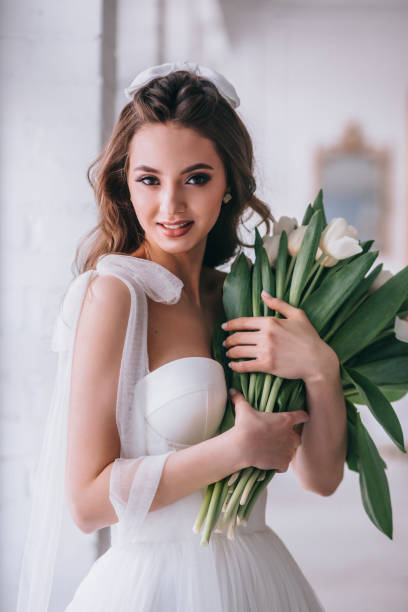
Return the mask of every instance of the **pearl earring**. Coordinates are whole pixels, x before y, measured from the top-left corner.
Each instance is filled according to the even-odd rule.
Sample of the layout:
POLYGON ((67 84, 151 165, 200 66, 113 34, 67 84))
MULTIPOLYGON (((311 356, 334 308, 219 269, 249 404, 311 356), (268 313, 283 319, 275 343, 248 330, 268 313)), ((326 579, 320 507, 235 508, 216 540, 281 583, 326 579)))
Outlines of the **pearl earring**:
POLYGON ((226 193, 223 198, 223 202, 226 203, 227 203, 232 199, 232 195, 230 193, 226 193))

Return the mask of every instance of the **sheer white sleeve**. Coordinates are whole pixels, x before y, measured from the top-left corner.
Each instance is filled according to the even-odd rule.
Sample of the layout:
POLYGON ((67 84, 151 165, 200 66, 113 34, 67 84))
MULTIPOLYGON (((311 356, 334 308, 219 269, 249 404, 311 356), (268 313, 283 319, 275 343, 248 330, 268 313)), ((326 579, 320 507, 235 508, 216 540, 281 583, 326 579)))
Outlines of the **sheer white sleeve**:
POLYGON ((49 604, 58 545, 60 540, 62 513, 66 502, 65 479, 69 403, 72 357, 77 325, 84 297, 90 281, 96 274, 112 274, 118 277, 128 286, 131 297, 131 305, 119 376, 116 407, 116 421, 121 443, 121 456, 115 460, 111 473, 109 496, 119 521, 111 526, 112 545, 129 541, 134 533, 141 528, 156 493, 166 459, 173 450, 161 455, 148 455, 146 451, 145 424, 143 409, 134 399, 134 386, 138 379, 148 373, 147 336, 147 294, 154 300, 169 303, 177 303, 183 285, 181 280, 158 264, 115 253, 100 257, 95 270, 89 270, 76 277, 71 283, 65 296, 55 324, 52 340, 52 350, 58 352, 58 366, 39 459, 34 477, 33 496, 19 582, 17 612, 47 612, 49 604))

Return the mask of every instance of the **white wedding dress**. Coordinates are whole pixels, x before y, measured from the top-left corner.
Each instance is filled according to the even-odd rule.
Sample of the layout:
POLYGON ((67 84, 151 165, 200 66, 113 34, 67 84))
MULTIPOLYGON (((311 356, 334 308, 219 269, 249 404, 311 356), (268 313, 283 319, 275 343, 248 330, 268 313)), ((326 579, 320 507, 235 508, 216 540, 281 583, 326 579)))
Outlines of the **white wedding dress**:
MULTIPOLYGON (((323 609, 299 567, 279 537, 265 523, 266 488, 262 493, 253 508, 247 524, 235 527, 235 540, 229 540, 225 533, 212 532, 208 546, 200 546, 200 534, 194 533, 192 528, 203 499, 205 489, 201 489, 165 507, 148 513, 142 530, 125 545, 112 547, 96 561, 77 589, 75 595, 65 612, 321 612, 323 609)), ((227 394, 223 368, 217 361, 204 357, 186 357, 169 362, 149 373, 136 383, 135 395, 144 407, 148 453, 154 455, 185 448, 209 438, 216 433, 223 416, 227 394)))
POLYGON ((171 361, 150 372, 147 348, 148 298, 171 306, 180 299, 183 281, 157 262, 113 252, 99 258, 96 267, 80 274, 71 282, 56 321, 51 348, 59 354, 58 367, 39 465, 31 516, 32 524, 27 541, 21 575, 18 612, 47 612, 63 510, 67 513, 64 480, 66 457, 71 367, 75 336, 84 297, 91 279, 102 274, 117 276, 128 288, 132 299, 117 389, 116 420, 120 441, 120 457, 116 458, 111 470, 109 497, 119 520, 110 526, 111 546, 92 565, 77 587, 64 612, 325 612, 301 570, 279 537, 265 522, 266 488, 261 494, 253 507, 247 524, 235 526, 235 539, 229 540, 225 532, 212 532, 208 546, 200 545, 201 533, 194 533, 193 527, 203 499, 205 487, 155 511, 149 512, 167 456, 218 434, 227 399, 227 391, 223 367, 214 358, 190 356, 171 361))

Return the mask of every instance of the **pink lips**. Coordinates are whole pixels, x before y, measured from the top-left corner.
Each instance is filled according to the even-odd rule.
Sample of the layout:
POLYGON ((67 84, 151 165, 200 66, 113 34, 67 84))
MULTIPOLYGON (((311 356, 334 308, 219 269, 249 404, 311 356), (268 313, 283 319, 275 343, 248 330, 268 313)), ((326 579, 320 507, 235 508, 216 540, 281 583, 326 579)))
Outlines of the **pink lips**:
POLYGON ((161 223, 158 223, 159 227, 160 227, 162 232, 167 236, 172 237, 177 237, 181 236, 185 234, 189 231, 193 224, 193 222, 188 222, 188 225, 184 227, 172 229, 164 227, 161 223))

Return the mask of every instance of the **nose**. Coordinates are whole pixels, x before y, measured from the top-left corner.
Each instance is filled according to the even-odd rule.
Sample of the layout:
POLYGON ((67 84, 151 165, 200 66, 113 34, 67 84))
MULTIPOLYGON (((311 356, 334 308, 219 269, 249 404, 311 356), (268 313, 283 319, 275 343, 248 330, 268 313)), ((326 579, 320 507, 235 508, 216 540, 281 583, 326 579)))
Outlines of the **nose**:
POLYGON ((160 200, 160 208, 161 214, 165 217, 170 218, 185 210, 186 204, 182 195, 176 184, 174 185, 167 184, 161 191, 159 196, 160 200))

